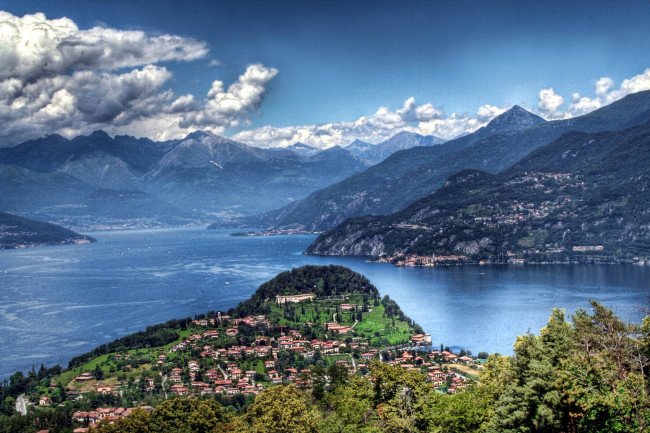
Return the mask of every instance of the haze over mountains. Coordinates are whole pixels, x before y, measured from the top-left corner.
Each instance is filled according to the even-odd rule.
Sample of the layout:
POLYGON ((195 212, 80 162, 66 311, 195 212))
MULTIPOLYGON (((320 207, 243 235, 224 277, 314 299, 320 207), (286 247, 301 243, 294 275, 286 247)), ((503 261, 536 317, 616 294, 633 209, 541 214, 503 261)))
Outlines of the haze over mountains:
POLYGON ((339 181, 366 168, 393 149, 409 147, 424 142, 434 143, 437 139, 410 134, 401 135, 378 145, 369 145, 367 157, 336 146, 322 151, 299 142, 288 148, 260 149, 206 132, 195 132, 183 139, 161 142, 125 136, 111 137, 102 130, 87 136, 80 136, 70 140, 55 134, 8 148, 0 148, 0 209, 19 215, 57 223, 73 228, 152 227, 212 222, 216 219, 256 214, 306 197, 309 193, 339 181))
POLYGON ((467 168, 495 174, 512 165, 534 150, 571 131, 593 132, 622 129, 641 124, 650 118, 650 90, 633 94, 584 116, 550 123, 516 105, 475 132, 447 142, 433 137, 404 132, 376 145, 355 141, 345 149, 337 146, 320 151, 302 143, 285 148, 260 149, 206 132, 195 132, 180 140, 161 142, 127 136, 112 137, 101 131, 69 140, 57 135, 29 141, 11 148, 0 148, 0 209, 20 216, 57 223, 73 229, 157 227, 220 221, 214 226, 297 227, 312 231, 330 230, 352 216, 391 214, 438 190, 451 175, 467 168))
POLYGON ((371 144, 356 140, 344 148, 350 151, 360 158, 374 164, 379 163, 397 151, 408 149, 419 146, 431 146, 441 144, 446 142, 446 140, 433 136, 422 136, 422 135, 405 131, 397 134, 385 141, 376 145, 371 144))
POLYGON ((301 227, 307 230, 319 231, 332 229, 348 218, 369 215, 391 214, 400 210, 417 200, 432 194, 453 174, 465 169, 473 169, 496 173, 512 165, 534 150, 558 138, 563 134, 572 131, 594 132, 621 129, 641 124, 650 119, 650 90, 629 95, 622 99, 583 116, 549 122, 516 106, 494 119, 489 124, 475 132, 437 146, 419 147, 397 152, 379 163, 338 183, 312 193, 305 199, 276 210, 240 220, 241 224, 259 227, 301 227))

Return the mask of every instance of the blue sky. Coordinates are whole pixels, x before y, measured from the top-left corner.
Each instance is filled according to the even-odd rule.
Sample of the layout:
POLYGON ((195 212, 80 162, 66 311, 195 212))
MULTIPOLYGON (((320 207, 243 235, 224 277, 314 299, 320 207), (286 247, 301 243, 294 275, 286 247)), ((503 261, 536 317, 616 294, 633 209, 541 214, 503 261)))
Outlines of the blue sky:
MULTIPOLYGON (((414 96, 417 106, 429 103, 448 118, 454 114, 475 119, 478 108, 486 104, 503 109, 517 103, 553 118, 571 115, 567 111, 573 92, 594 99, 594 86, 601 77, 610 77, 617 89, 623 80, 643 74, 650 64, 650 1, 498 1, 480 2, 458 1, 318 1, 232 1, 179 2, 175 1, 21 1, 0 1, 0 9, 17 17, 42 11, 48 19, 67 17, 83 30, 98 26, 120 30, 140 30, 150 37, 169 34, 204 42, 210 52, 193 61, 161 60, 152 62, 172 73, 161 89, 171 89, 176 96, 192 94, 200 105, 214 80, 221 80, 226 88, 253 63, 277 70, 277 74, 264 83, 263 100, 240 121, 214 130, 228 136, 266 126, 279 128, 355 121, 363 116, 373 116, 382 105, 398 111, 407 99, 414 96), (540 90, 552 88, 565 102, 546 113, 538 107, 540 90)), ((382 137, 359 132, 349 137, 377 140, 382 137)), ((67 128, 71 132, 85 131, 83 121, 67 128)), ((145 136, 146 127, 121 128, 145 136)), ((137 66, 110 69, 117 75, 137 66)), ((278 134, 285 142, 300 135, 278 134)), ((407 123, 414 128, 421 119, 408 118, 407 123)), ((238 135, 255 141, 253 135, 238 135)), ((75 68, 58 72, 71 74, 75 68)))

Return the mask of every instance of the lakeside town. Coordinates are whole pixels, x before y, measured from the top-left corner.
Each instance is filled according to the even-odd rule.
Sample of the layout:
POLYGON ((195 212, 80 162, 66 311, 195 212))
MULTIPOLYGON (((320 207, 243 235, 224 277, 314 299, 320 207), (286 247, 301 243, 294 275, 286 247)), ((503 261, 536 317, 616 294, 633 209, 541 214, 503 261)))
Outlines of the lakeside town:
POLYGON ((277 295, 265 304, 273 308, 270 315, 259 314, 237 318, 221 312, 213 312, 187 321, 181 330, 179 339, 160 347, 120 350, 102 355, 51 378, 48 387, 38 387, 16 402, 16 409, 25 413, 37 408, 60 407, 69 408, 75 433, 88 432, 102 424, 112 423, 131 414, 137 406, 150 412, 161 402, 176 398, 216 399, 221 405, 241 407, 249 403, 264 389, 277 385, 292 385, 308 394, 327 381, 332 374, 356 375, 370 380, 374 362, 397 366, 405 371, 417 371, 441 393, 452 394, 460 392, 476 379, 487 354, 481 353, 479 358, 464 350, 456 354, 444 347, 431 349, 431 334, 418 333, 396 314, 390 314, 394 300, 374 301, 357 294, 318 297, 313 293, 297 293, 290 295, 277 295), (387 329, 393 324, 402 331, 397 339, 383 341, 363 331, 383 326, 387 329), (307 316, 317 318, 314 322, 286 320, 295 319, 297 311, 300 319, 307 316), (326 317, 332 317, 331 321, 320 321, 326 317))
POLYGON ((292 235, 308 235, 312 234, 317 235, 321 233, 317 231, 313 231, 305 230, 301 226, 296 228, 274 228, 258 231, 253 231, 239 232, 231 233, 230 236, 239 237, 264 237, 269 236, 292 235))

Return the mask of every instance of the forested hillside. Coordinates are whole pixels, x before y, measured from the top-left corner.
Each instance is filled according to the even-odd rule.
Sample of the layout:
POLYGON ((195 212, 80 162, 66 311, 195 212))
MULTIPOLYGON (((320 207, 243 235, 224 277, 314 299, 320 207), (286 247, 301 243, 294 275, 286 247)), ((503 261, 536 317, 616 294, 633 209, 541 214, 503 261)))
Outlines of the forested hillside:
POLYGON ((479 170, 495 174, 511 166, 533 151, 557 139, 563 134, 573 131, 594 132, 623 129, 642 124, 650 119, 650 90, 628 95, 622 99, 585 115, 573 118, 548 122, 516 106, 492 120, 489 124, 472 133, 436 146, 414 148, 397 152, 382 162, 335 184, 314 192, 304 199, 275 210, 242 220, 251 227, 285 226, 302 227, 307 230, 316 231, 330 230, 349 218, 371 215, 391 214, 405 208, 413 202, 433 193, 443 186, 449 176, 466 169, 479 170))
POLYGON ((535 262, 642 262, 650 257, 650 217, 648 213, 650 172, 647 166, 638 162, 650 159, 650 122, 640 126, 618 131, 595 133, 569 133, 532 153, 514 166, 497 175, 468 170, 452 176, 439 191, 392 215, 352 219, 331 231, 322 234, 307 251, 313 254, 387 255, 394 258, 398 255, 424 257, 457 255, 470 262, 524 260, 535 262))

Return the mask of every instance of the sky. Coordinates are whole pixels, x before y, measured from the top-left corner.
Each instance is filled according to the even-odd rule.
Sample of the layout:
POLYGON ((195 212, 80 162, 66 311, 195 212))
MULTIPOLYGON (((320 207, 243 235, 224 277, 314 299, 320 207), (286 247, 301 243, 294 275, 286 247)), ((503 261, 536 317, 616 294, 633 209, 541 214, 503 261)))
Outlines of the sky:
POLYGON ((70 137, 102 129, 112 134, 127 134, 161 140, 182 137, 195 130, 206 130, 257 146, 286 146, 299 141, 322 148, 348 144, 355 139, 377 143, 403 130, 449 138, 475 130, 516 103, 550 120, 581 115, 633 92, 650 89, 650 0, 569 1, 330 1, 178 1, 0 0, 0 108, 0 145, 9 145, 54 133, 70 137))

